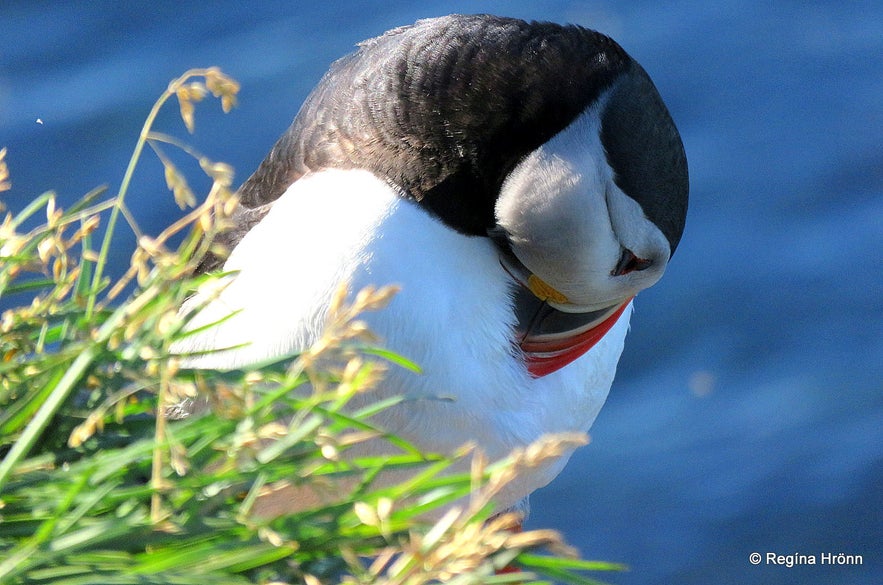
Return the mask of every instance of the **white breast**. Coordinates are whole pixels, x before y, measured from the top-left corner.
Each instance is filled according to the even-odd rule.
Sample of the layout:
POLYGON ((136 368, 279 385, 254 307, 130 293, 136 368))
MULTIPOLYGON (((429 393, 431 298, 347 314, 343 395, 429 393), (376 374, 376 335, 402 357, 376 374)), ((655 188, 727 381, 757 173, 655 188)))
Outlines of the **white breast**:
MULTIPOLYGON (((188 339, 175 349, 180 352, 246 346, 193 359, 193 366, 230 368, 281 355, 309 346, 320 334, 329 299, 340 283, 349 282, 353 292, 367 285, 399 284, 402 288, 387 309, 363 316, 386 347, 420 364, 422 375, 393 367, 378 394, 408 396, 409 400, 378 415, 378 424, 429 451, 446 453, 472 440, 494 459, 547 433, 588 430, 606 398, 623 345, 631 308, 590 352, 558 372, 536 379, 529 376, 512 341, 511 281, 500 265, 496 250, 488 238, 464 236, 445 226, 366 171, 329 170, 302 178, 287 189, 265 218, 244 237, 225 264, 225 270, 238 271, 232 282, 194 319, 193 328, 239 311, 218 326, 188 339)), ((498 499, 500 507, 508 507, 555 477, 567 461, 566 457, 524 476, 498 499)), ((202 302, 199 294, 190 303, 202 302)))

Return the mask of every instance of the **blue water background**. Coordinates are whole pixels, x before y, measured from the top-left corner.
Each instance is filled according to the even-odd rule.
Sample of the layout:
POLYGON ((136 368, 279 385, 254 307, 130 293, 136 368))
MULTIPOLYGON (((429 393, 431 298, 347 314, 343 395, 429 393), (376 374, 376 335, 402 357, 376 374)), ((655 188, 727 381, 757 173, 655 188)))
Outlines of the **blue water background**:
MULTIPOLYGON (((582 24, 612 35, 650 72, 683 135, 690 162, 692 196, 688 230, 664 280, 641 296, 611 398, 591 431, 592 444, 580 451, 557 481, 534 495, 530 527, 555 527, 587 557, 626 562, 631 571, 608 578, 615 584, 799 583, 816 585, 883 583, 883 194, 883 2, 569 2, 565 1, 407 2, 33 2, 4 0, 0 5, 0 146, 7 146, 14 189, 3 200, 15 210, 44 190, 55 189, 67 204, 99 183, 116 189, 148 109, 170 79, 191 67, 217 65, 243 83, 239 109, 224 117, 215 103, 198 107, 195 143, 208 156, 234 164, 241 181, 256 167, 331 61, 351 50, 355 42, 420 18, 456 12, 485 12, 582 24), (863 555, 863 566, 751 566, 748 554, 820 554, 824 552, 863 555)), ((147 156, 128 201, 146 231, 154 233, 180 215, 164 185, 160 165, 147 156)), ((185 135, 173 106, 160 117, 158 128, 185 135)), ((119 238, 113 258, 117 272, 127 263, 132 238, 119 238)), ((193 178, 199 170, 178 159, 193 178)))

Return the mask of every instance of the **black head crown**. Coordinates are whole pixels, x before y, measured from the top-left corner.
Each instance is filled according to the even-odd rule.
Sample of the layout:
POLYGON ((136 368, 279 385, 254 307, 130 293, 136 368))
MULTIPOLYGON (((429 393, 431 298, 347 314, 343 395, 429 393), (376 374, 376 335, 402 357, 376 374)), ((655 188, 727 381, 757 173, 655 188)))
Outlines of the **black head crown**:
POLYGON ((362 168, 374 172, 456 230, 469 235, 486 235, 495 225, 494 204, 507 175, 528 154, 568 126, 604 93, 609 91, 602 119, 602 142, 619 187, 641 205, 648 218, 661 228, 674 251, 683 230, 688 192, 686 159, 678 133, 655 87, 641 67, 610 37, 578 26, 524 21, 487 15, 451 16, 420 21, 361 43, 357 51, 335 62, 302 106, 293 123, 240 191, 246 222, 256 223, 270 204, 304 173, 329 168, 362 168))

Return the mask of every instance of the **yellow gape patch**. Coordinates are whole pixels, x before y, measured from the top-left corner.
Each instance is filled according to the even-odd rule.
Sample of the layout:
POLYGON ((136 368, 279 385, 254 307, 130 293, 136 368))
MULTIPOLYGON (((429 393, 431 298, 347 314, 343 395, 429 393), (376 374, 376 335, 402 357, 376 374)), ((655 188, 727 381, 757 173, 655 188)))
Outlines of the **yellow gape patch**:
POLYGON ((569 303, 568 298, 534 274, 531 274, 528 278, 528 286, 532 293, 538 298, 543 301, 549 300, 556 303, 569 303))

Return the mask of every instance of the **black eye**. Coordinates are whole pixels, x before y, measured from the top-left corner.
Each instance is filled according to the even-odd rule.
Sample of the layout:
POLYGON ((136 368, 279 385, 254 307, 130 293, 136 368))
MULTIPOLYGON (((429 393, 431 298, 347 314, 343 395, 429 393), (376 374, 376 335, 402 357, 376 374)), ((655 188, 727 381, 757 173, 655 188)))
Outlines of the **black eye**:
POLYGON ((611 274, 614 276, 621 276, 634 271, 641 271, 651 267, 654 261, 637 257, 633 252, 624 248, 622 254, 615 268, 611 274))

